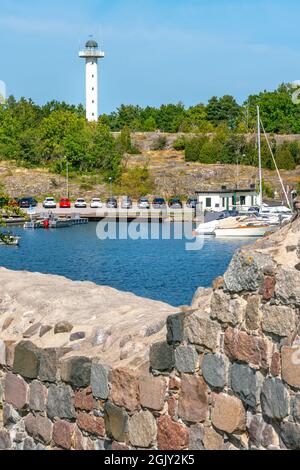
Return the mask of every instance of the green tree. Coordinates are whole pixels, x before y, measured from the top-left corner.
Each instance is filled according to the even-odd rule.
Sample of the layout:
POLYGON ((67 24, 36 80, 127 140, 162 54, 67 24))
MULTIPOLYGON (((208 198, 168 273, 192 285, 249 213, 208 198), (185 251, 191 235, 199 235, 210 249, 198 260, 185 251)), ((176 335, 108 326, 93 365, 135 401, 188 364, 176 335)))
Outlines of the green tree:
POLYGON ((132 128, 132 123, 136 120, 140 120, 141 109, 139 106, 127 105, 121 105, 117 110, 117 129, 115 130, 120 130, 126 127, 132 128))
MULTIPOLYGON (((77 116, 69 111, 54 111, 47 117, 42 120, 40 128, 40 135, 43 143, 42 146, 42 155, 45 160, 49 161, 54 158, 63 158, 65 153, 64 144, 67 141, 69 145, 71 140, 78 141, 77 134, 80 133, 85 125, 85 119, 77 116)), ((85 143, 83 141, 83 149, 85 143)))
POLYGON ((146 132, 152 132, 156 130, 157 129, 157 125, 154 117, 153 116, 149 116, 144 122, 143 126, 143 130, 146 132))
POLYGON ((234 134, 230 134, 226 139, 222 147, 220 162, 227 164, 236 164, 237 162, 242 163, 245 159, 244 155, 246 156, 247 145, 245 137, 241 135, 234 134))
POLYGON ((222 158, 222 144, 216 140, 212 140, 205 143, 202 147, 200 152, 199 161, 204 164, 213 164, 219 162, 221 162, 222 158))
POLYGON ((125 194, 130 195, 135 198, 142 196, 146 196, 152 194, 154 189, 154 182, 152 177, 147 167, 138 167, 129 169, 121 175, 117 182, 116 189, 119 194, 125 194))
POLYGON ((178 132, 181 123, 186 116, 186 112, 182 103, 178 103, 177 105, 171 104, 166 105, 162 105, 159 110, 156 121, 159 129, 164 132, 174 133, 178 132))
POLYGON ((295 162, 298 166, 300 163, 300 146, 298 141, 292 141, 287 144, 295 162))
POLYGON ((288 144, 286 143, 283 144, 277 148, 275 156, 276 162, 279 169, 281 169, 292 170, 296 168, 296 164, 288 144))
POLYGON ((292 91, 291 87, 288 85, 281 85, 277 90, 270 92, 265 91, 257 95, 252 95, 247 99, 247 104, 249 111, 249 117, 250 129, 255 130, 257 125, 257 105, 259 105, 261 117, 266 132, 273 133, 300 133, 300 105, 293 103, 291 95, 292 91))
POLYGON ((108 127, 98 123, 95 132, 93 132, 93 158, 95 162, 95 168, 102 170, 103 174, 107 180, 110 176, 115 180, 118 178, 121 172, 121 168, 122 156, 120 152, 117 147, 117 144, 110 131, 108 127))
POLYGON ((262 181, 262 191, 265 196, 271 199, 275 198, 274 197, 274 191, 271 186, 266 183, 264 179, 262 181))
POLYGON ((185 160, 188 162, 193 162, 200 161, 200 157, 202 148, 205 144, 209 142, 209 139, 206 137, 195 137, 186 141, 185 150, 185 160))
POLYGON ((131 136, 130 128, 126 125, 122 130, 119 137, 118 137, 116 142, 117 144, 117 148, 121 155, 123 155, 126 153, 130 153, 132 149, 131 136))
POLYGON ((241 109, 234 98, 226 94, 224 97, 218 98, 214 96, 210 99, 206 108, 207 119, 211 122, 216 126, 224 122, 230 129, 235 129, 239 122, 239 118, 241 114, 241 109))
POLYGON ((185 150, 186 146, 186 140, 183 138, 179 138, 175 140, 173 144, 173 148, 176 150, 180 151, 181 150, 185 150))
MULTIPOLYGON (((186 112, 184 117, 179 127, 179 132, 197 132, 202 131, 204 127, 208 125, 207 116, 205 105, 199 103, 198 105, 190 107, 186 112)), ((210 130, 214 129, 212 127, 210 130)))

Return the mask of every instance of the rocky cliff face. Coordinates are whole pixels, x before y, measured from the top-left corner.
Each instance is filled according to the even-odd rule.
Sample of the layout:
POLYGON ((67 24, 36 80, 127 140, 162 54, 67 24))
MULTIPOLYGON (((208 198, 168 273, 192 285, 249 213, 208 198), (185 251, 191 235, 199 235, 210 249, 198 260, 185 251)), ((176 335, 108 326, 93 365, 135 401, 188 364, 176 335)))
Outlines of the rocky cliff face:
MULTIPOLYGON (((169 314, 166 323, 166 337, 151 341, 148 367, 139 370, 119 364, 108 365, 101 354, 91 356, 59 347, 46 348, 37 345, 25 338, 21 342, 6 338, 0 342, 1 385, 0 400, 3 409, 0 427, 0 448, 10 449, 47 448, 74 449, 115 449, 142 448, 206 450, 237 449, 300 449, 300 337, 299 324, 300 290, 300 218, 296 219, 281 230, 249 247, 237 251, 224 277, 216 280, 211 290, 197 290, 191 309, 169 314)), ((68 326, 56 324, 57 335, 68 326)), ((10 304, 6 301, 0 319, 10 304)))

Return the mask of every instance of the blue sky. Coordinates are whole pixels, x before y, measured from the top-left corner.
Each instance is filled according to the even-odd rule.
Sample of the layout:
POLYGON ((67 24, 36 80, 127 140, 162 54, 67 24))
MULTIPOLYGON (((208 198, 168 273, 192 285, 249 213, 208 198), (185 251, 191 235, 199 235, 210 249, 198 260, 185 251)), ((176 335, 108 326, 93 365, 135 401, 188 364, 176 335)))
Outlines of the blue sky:
POLYGON ((6 82, 7 92, 17 97, 24 96, 41 103, 55 99, 77 104, 84 101, 84 62, 78 58, 78 51, 91 33, 100 42, 107 55, 101 63, 101 112, 110 112, 122 103, 159 106, 160 104, 181 101, 188 105, 205 102, 213 95, 233 94, 241 103, 249 94, 265 89, 275 89, 279 83, 300 79, 300 32, 299 28, 300 4, 297 0, 73 0, 0 0, 0 79, 6 82))

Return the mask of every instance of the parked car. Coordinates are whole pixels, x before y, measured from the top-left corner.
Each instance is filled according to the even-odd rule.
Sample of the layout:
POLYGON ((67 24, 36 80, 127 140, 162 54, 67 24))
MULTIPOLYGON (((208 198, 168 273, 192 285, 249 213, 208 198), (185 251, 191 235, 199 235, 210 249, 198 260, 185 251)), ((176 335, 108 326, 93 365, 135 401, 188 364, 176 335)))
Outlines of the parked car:
POLYGON ((86 208, 87 206, 85 199, 81 198, 78 198, 75 202, 74 207, 77 208, 86 208))
POLYGON ((108 199, 106 203, 107 208, 118 208, 118 203, 116 198, 115 197, 112 197, 108 198, 108 199))
POLYGON ((131 197, 127 196, 123 196, 125 197, 122 197, 121 204, 121 208, 124 209, 131 209, 132 207, 132 201, 131 197))
POLYGON ((43 207, 47 209, 55 209, 57 206, 55 199, 52 197, 47 197, 43 202, 43 207))
POLYGON ((189 197, 187 201, 187 207, 194 209, 195 209, 198 203, 198 199, 195 197, 189 197))
POLYGON ((59 207, 62 208, 71 208, 71 201, 67 198, 61 198, 60 200, 59 207))
POLYGON ((91 200, 90 207, 94 209, 101 208, 103 207, 103 205, 100 198, 94 198, 91 200))
POLYGON ((229 211, 228 212, 230 217, 238 217, 239 215, 239 211, 235 210, 231 210, 229 211))
POLYGON ((166 206, 166 202, 164 198, 162 198, 156 197, 158 198, 154 198, 153 201, 152 206, 153 204, 153 208, 159 209, 161 208, 165 208, 166 206))
POLYGON ((18 200, 18 204, 20 208, 23 208, 36 207, 38 203, 37 200, 32 197, 26 197, 18 200))
POLYGON ((138 201, 138 208, 141 209, 150 209, 150 206, 149 199, 145 197, 140 197, 138 201))
POLYGON ((12 200, 11 198, 8 202, 8 206, 12 207, 16 207, 20 205, 19 204, 18 199, 14 198, 12 200))
POLYGON ((260 208, 257 206, 252 206, 254 207, 250 207, 248 210, 248 212, 254 214, 258 215, 260 211, 260 208))
POLYGON ((173 209, 181 209, 183 207, 182 203, 179 198, 172 198, 169 203, 169 207, 173 209))

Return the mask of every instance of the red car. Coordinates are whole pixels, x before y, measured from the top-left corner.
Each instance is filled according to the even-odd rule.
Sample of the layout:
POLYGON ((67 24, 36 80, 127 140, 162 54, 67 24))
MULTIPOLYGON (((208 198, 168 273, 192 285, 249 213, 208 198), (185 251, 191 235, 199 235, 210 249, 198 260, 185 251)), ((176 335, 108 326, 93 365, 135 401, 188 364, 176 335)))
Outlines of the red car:
POLYGON ((60 200, 59 207, 62 208, 71 208, 71 201, 67 198, 61 198, 60 200))

